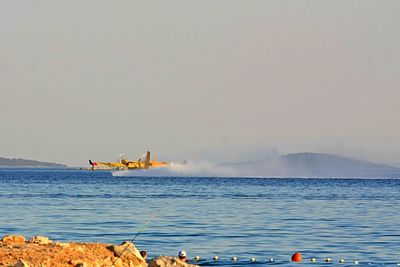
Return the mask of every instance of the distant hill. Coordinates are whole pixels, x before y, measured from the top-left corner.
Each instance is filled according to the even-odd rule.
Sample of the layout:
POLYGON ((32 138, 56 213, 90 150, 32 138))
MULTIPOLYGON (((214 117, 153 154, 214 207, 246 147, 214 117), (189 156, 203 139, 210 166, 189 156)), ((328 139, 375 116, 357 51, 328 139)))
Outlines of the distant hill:
POLYGON ((232 168, 237 175, 248 176, 279 177, 304 177, 341 178, 400 178, 400 168, 388 166, 336 155, 328 154, 306 152, 308 153, 297 153, 280 156, 271 156, 261 157, 257 160, 238 163, 231 163, 223 165, 232 168))
POLYGON ((281 156, 282 164, 285 168, 284 172, 288 175, 292 175, 304 177, 362 177, 369 178, 373 177, 380 178, 378 177, 393 178, 400 178, 400 168, 393 167, 350 158, 336 155, 317 153, 297 153, 281 156))
POLYGON ((48 162, 42 162, 34 160, 29 160, 23 159, 17 158, 19 159, 12 159, 4 158, 0 157, 0 167, 36 167, 41 168, 39 167, 48 168, 66 168, 67 166, 63 164, 52 163, 48 162))

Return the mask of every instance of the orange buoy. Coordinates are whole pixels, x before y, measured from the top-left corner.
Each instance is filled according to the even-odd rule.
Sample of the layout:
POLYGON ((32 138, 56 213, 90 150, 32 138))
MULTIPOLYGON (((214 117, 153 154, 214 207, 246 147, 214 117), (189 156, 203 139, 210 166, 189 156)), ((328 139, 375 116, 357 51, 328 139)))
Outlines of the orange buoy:
POLYGON ((293 254, 291 258, 292 262, 301 262, 302 260, 302 256, 300 252, 297 252, 293 254))

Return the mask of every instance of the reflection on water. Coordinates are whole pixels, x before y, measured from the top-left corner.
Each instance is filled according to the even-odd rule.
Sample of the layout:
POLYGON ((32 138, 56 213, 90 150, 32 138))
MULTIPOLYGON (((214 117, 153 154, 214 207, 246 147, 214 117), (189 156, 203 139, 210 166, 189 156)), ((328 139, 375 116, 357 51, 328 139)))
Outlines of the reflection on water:
POLYGON ((324 179, 199 178, 115 177, 107 172, 32 170, 0 170, 0 235, 18 233, 28 236, 45 235, 55 240, 92 241, 115 243, 131 238, 142 228, 145 221, 155 216, 134 242, 138 248, 148 250, 150 257, 160 255, 175 255, 184 247, 190 259, 199 254, 204 260, 199 262, 203 266, 240 266, 291 265, 290 256, 296 251, 302 251, 305 264, 311 264, 308 259, 315 257, 319 261, 313 265, 322 265, 325 258, 330 257, 337 263, 341 257, 347 260, 342 266, 353 265, 356 259, 361 264, 394 264, 400 261, 400 217, 397 213, 400 202, 400 180, 324 179), (230 260, 232 255, 240 258, 236 263, 230 260), (212 261, 213 255, 219 255, 220 261, 212 261), (250 263, 251 256, 258 260, 254 263, 250 263), (275 262, 268 262, 271 257, 275 262))

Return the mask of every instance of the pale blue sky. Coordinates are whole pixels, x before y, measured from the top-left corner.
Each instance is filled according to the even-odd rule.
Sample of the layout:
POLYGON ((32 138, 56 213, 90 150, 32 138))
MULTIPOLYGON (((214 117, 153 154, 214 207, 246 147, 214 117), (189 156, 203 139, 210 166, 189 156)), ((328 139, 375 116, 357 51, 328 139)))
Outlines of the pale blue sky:
POLYGON ((51 0, 45 1, 1 1, 0 6, 0 156, 28 158, 84 166, 87 159, 113 160, 122 152, 134 159, 150 147, 160 159, 173 160, 193 157, 230 158, 265 150, 286 153, 306 151, 335 153, 381 162, 400 163, 400 1, 264 1, 92 1, 51 0))

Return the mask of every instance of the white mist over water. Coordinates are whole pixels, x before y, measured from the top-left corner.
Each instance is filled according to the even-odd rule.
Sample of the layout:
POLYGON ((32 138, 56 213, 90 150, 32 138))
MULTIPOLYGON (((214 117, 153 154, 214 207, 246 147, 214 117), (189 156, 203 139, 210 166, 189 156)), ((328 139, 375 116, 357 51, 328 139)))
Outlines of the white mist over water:
POLYGON ((247 165, 221 164, 213 162, 201 161, 188 161, 190 162, 180 163, 172 162, 169 166, 165 167, 156 168, 147 170, 138 170, 118 171, 112 172, 113 176, 153 176, 160 177, 158 176, 183 177, 258 177, 262 176, 259 171, 254 172, 249 170, 249 166, 247 165))
POLYGON ((250 159, 241 162, 219 163, 216 161, 203 161, 203 160, 180 163, 172 162, 167 167, 153 168, 146 170, 139 170, 117 171, 113 172, 113 176, 130 176, 179 177, 291 177, 316 178, 400 178, 400 169, 391 167, 328 154, 308 153, 300 153, 277 157, 260 157, 254 160, 250 159))

